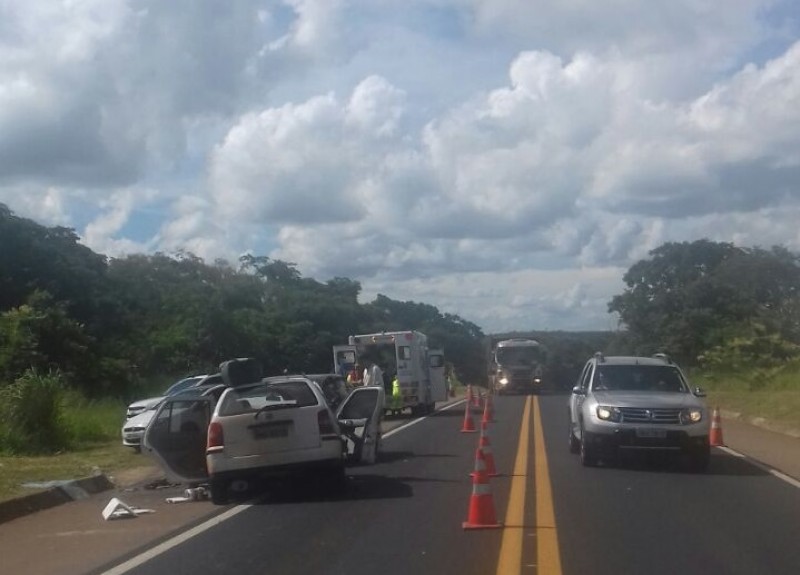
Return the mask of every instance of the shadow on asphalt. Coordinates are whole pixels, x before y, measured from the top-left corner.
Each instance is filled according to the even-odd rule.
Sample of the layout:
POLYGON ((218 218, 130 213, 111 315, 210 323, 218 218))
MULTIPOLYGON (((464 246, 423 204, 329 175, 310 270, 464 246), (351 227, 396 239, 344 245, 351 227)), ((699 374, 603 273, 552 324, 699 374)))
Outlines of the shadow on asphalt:
POLYGON ((428 454, 409 452, 411 451, 380 451, 376 464, 390 463, 418 458, 451 457, 457 457, 453 454, 435 453, 426 453, 428 454))
MULTIPOLYGON (((347 478, 343 485, 338 486, 325 483, 318 478, 311 477, 277 478, 257 482, 249 492, 233 499, 238 503, 248 500, 257 505, 270 505, 286 503, 342 501, 404 498, 413 496, 412 483, 459 483, 459 481, 434 477, 390 476, 359 472, 366 466, 355 466, 347 469, 347 478)), ((377 465, 418 458, 453 458, 457 455, 445 453, 416 453, 408 451, 381 451, 377 465)))
POLYGON ((623 455, 613 462, 609 463, 604 462, 603 467, 645 472, 663 472, 681 474, 719 476, 765 476, 770 474, 744 459, 713 451, 708 468, 704 471, 699 472, 691 470, 679 455, 659 452, 631 454, 623 455))

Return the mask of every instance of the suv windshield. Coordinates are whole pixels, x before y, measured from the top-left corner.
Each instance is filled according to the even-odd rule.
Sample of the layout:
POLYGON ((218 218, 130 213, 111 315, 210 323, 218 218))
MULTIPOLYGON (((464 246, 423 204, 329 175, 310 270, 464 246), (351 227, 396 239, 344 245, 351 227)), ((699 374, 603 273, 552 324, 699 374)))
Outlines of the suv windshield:
POLYGON ((605 391, 637 391, 670 392, 683 393, 689 391, 678 369, 674 366, 616 365, 598 365, 592 385, 592 390, 605 391))

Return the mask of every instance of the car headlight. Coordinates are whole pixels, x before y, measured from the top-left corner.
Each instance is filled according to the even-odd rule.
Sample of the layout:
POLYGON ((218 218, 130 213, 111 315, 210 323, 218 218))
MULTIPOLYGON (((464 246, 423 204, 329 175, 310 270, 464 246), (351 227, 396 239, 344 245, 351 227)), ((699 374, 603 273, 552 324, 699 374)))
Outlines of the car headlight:
POLYGON ((698 409, 685 409, 681 411, 680 416, 681 423, 686 425, 690 424, 699 423, 702 419, 702 410, 698 409))
POLYGON ((596 413, 598 418, 605 421, 611 421, 618 422, 620 419, 621 413, 618 408, 614 407, 599 405, 596 409, 596 413))
POLYGON ((541 379, 538 377, 537 377, 533 379, 533 381, 535 384, 539 384, 541 383, 541 379))
POLYGON ((500 378, 499 383, 502 385, 507 385, 509 380, 508 379, 508 378, 504 376, 500 378))

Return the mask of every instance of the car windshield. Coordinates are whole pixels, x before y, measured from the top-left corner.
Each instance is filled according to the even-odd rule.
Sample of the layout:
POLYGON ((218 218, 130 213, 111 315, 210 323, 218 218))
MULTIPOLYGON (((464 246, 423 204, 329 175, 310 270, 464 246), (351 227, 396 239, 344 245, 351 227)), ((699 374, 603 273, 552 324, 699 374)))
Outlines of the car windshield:
POLYGON ((684 393, 688 390, 678 370, 672 366, 618 365, 599 365, 595 374, 592 386, 592 390, 603 391, 640 391, 684 393))
POLYGON ((305 381, 284 381, 280 382, 268 382, 231 389, 219 409, 219 414, 223 416, 245 413, 251 411, 257 411, 270 408, 303 407, 319 405, 316 395, 305 381))

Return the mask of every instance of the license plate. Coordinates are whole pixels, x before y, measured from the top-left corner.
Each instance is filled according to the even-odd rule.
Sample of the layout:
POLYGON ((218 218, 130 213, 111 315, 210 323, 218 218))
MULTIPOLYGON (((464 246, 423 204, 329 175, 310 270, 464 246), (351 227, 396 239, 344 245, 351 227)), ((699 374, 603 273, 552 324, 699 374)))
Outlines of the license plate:
POLYGON ((665 439, 667 436, 667 431, 663 429, 641 428, 636 428, 636 436, 640 438, 646 438, 665 439))
POLYGON ((277 425, 273 424, 274 425, 260 426, 253 426, 252 428, 253 436, 257 439, 264 439, 283 438, 288 437, 290 424, 281 424, 277 425))

